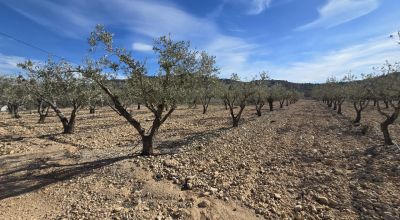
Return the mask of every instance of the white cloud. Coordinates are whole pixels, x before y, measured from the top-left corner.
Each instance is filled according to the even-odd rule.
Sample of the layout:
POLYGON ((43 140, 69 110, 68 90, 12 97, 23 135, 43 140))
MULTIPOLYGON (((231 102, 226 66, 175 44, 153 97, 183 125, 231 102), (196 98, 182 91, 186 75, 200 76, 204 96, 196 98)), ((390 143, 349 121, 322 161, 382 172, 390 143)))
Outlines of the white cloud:
POLYGON ((328 76, 335 75, 341 77, 348 71, 358 74, 372 72, 372 67, 382 65, 387 60, 390 62, 394 62, 399 61, 400 53, 400 47, 397 45, 385 35, 380 38, 371 39, 362 43, 350 46, 342 49, 319 54, 309 61, 289 63, 286 67, 276 67, 272 69, 273 72, 279 74, 275 77, 285 79, 290 81, 305 82, 324 82, 328 76))
POLYGON ((249 14, 259 14, 265 10, 265 9, 269 7, 272 1, 273 0, 251 0, 250 3, 251 5, 249 10, 248 11, 249 14))
POLYGON ((322 7, 318 9, 319 15, 319 19, 300 27, 296 30, 305 30, 322 27, 325 28, 330 28, 350 21, 370 13, 376 9, 379 5, 379 0, 328 0, 327 4, 322 7))
MULTIPOLYGON (((240 7, 244 9, 245 9, 247 14, 252 15, 256 15, 261 13, 266 9, 270 7, 272 0, 224 0, 222 6, 225 4, 234 4, 242 6, 240 7)), ((220 7, 219 6, 218 10, 220 14, 220 12, 222 8, 220 7)))
MULTIPOLYGON (((45 1, 38 2, 30 0, 25 4, 9 3, 13 8, 34 21, 38 23, 49 27, 53 30, 63 33, 57 29, 60 27, 65 28, 65 33, 77 33, 86 32, 86 34, 82 34, 81 38, 85 38, 91 30, 88 24, 103 23, 107 25, 118 25, 134 33, 139 33, 150 38, 155 38, 170 33, 174 39, 185 40, 190 40, 198 47, 206 49, 212 55, 217 56, 218 65, 224 68, 223 72, 235 72, 236 67, 241 69, 245 66, 249 56, 256 46, 241 38, 229 36, 221 33, 219 29, 213 20, 205 19, 194 16, 168 3, 151 0, 146 1, 134 0, 112 0, 113 7, 109 7, 111 1, 105 0, 98 0, 97 8, 93 8, 94 6, 84 1, 72 0, 68 2, 54 6, 55 3, 51 3, 52 6, 45 6, 49 3, 45 1), (71 16, 83 20, 85 25, 80 25, 68 20, 71 16), (34 3, 46 9, 45 12, 36 8, 31 11, 30 6, 35 7, 34 3), (62 8, 70 14, 57 14, 58 7, 64 7, 62 8), (42 22, 42 17, 48 15, 45 20, 47 23, 42 22)), ((151 46, 138 42, 133 42, 132 49, 139 51, 147 51, 151 49, 151 46)), ((255 5, 259 8, 267 5, 265 1, 252 1, 251 5, 255 5)))
POLYGON ((212 34, 218 31, 216 25, 209 20, 196 17, 180 9, 174 5, 165 1, 148 0, 144 1, 140 0, 98 0, 95 5, 90 1, 73 0, 56 2, 48 0, 37 1, 33 0, 25 0, 23 3, 18 1, 8 1, 0 0, 2 2, 19 13, 37 23, 47 27, 59 34, 77 38, 86 38, 89 32, 94 28, 95 24, 100 23, 111 26, 119 26, 129 30, 152 38, 171 33, 174 37, 183 38, 191 38, 204 36, 204 34, 212 34))
POLYGON ((220 77, 229 77, 231 73, 237 73, 244 76, 245 72, 241 72, 247 65, 249 58, 252 53, 256 53, 257 45, 248 43, 243 40, 243 39, 221 35, 219 35, 209 43, 205 47, 206 51, 211 54, 216 56, 217 65, 221 68, 221 73, 220 77))
MULTIPOLYGON (((382 64, 386 59, 393 60, 400 56, 400 47, 392 41, 386 39, 388 35, 379 39, 373 39, 360 44, 333 51, 321 52, 311 59, 301 62, 293 62, 277 65, 267 61, 262 61, 263 57, 268 57, 269 49, 250 42, 246 39, 223 34, 213 20, 196 17, 169 3, 152 0, 143 1, 135 0, 98 0, 95 5, 88 1, 72 0, 59 3, 52 3, 48 6, 49 1, 40 1, 26 0, 24 4, 14 3, 19 1, 8 1, 13 8, 38 23, 50 28, 54 31, 74 37, 86 38, 94 23, 103 23, 107 25, 121 27, 131 33, 140 34, 148 38, 153 38, 170 33, 174 39, 185 40, 191 40, 196 48, 203 49, 217 57, 217 64, 221 70, 221 77, 227 77, 234 72, 239 74, 243 78, 250 79, 262 70, 270 70, 274 78, 300 82, 324 82, 327 76, 344 73, 349 70, 356 72, 368 71, 371 66, 382 64), (69 13, 58 13, 61 8, 69 13), (113 7, 109 7, 111 3, 113 7)), ((304 28, 319 27, 331 27, 363 15, 375 9, 378 4, 378 0, 329 0, 328 4, 319 10, 321 18, 304 28)), ((17 57, 0 55, 0 71, 6 69, 10 70, 19 62, 17 57)), ((271 1, 258 1, 230 0, 237 2, 247 2, 249 7, 257 12, 265 10, 271 1)), ((134 50, 145 52, 151 50, 152 46, 141 42, 134 42, 131 46, 134 50)))
POLYGON ((153 50, 153 46, 152 45, 138 42, 134 42, 132 45, 132 49, 138 51, 144 52, 148 52, 153 50))
POLYGON ((5 74, 15 74, 19 72, 20 72, 21 69, 17 67, 17 64, 20 63, 24 62, 26 59, 27 58, 16 56, 11 56, 0 53, 0 75, 5 74))
POLYGON ((89 8, 81 7, 86 5, 81 1, 71 0, 68 5, 66 2, 58 3, 47 0, 38 1, 32 0, 26 0, 24 1, 3 1, 1 2, 13 9, 22 15, 41 25, 45 26, 58 33, 73 38, 79 38, 88 34, 87 30, 94 27, 96 23, 94 17, 89 17, 87 12, 89 8))

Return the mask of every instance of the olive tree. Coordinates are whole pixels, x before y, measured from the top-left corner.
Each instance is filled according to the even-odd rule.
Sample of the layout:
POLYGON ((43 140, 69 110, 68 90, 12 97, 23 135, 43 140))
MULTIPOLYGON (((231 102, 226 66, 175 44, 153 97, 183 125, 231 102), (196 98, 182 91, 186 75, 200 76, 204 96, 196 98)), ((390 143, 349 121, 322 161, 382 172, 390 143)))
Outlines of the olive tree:
POLYGON ((203 109, 203 114, 206 114, 209 104, 212 98, 216 97, 218 88, 217 85, 218 80, 216 74, 217 76, 218 68, 214 65, 216 64, 215 57, 209 55, 204 51, 200 54, 200 58, 198 62, 198 70, 194 81, 199 87, 198 92, 203 109))
POLYGON ((288 91, 288 104, 293 104, 297 102, 301 97, 304 97, 304 94, 300 92, 293 89, 289 90, 288 91))
POLYGON ((21 106, 28 103, 31 99, 31 95, 27 91, 25 86, 26 82, 24 78, 21 76, 17 76, 19 77, 2 77, 1 81, 0 90, 0 98, 7 106, 8 111, 11 115, 12 118, 20 118, 19 110, 21 106))
POLYGON ((87 105, 89 108, 89 114, 95 114, 98 105, 102 106, 104 102, 104 97, 102 96, 102 92, 99 88, 95 83, 91 83, 87 86, 89 86, 87 89, 88 94, 87 105))
POLYGON ((39 115, 39 118, 38 123, 41 124, 45 123, 45 119, 47 118, 49 112, 50 106, 46 101, 39 97, 35 99, 37 100, 36 101, 37 111, 39 115))
POLYGON ((347 88, 349 86, 344 86, 345 81, 352 81, 353 77, 354 76, 350 73, 344 77, 341 81, 337 80, 336 77, 329 77, 326 82, 323 86, 324 90, 323 94, 325 99, 327 100, 328 107, 332 107, 333 105, 333 110, 336 110, 338 114, 342 114, 342 106, 345 100, 348 93, 347 88))
POLYGON ((223 90, 223 98, 225 102, 229 108, 230 115, 232 119, 233 127, 238 127, 241 116, 249 100, 253 93, 252 88, 250 84, 245 82, 240 82, 240 79, 237 74, 232 74, 231 79, 231 81, 227 84, 223 90), (235 114, 235 107, 239 106, 239 110, 235 114))
POLYGON ((352 121, 355 123, 360 123, 361 119, 362 113, 366 108, 369 104, 370 100, 370 89, 368 84, 364 81, 352 81, 347 84, 347 89, 348 93, 347 95, 347 99, 352 103, 356 113, 356 118, 352 121))
POLYGON ((28 89, 34 95, 47 103, 54 111, 62 124, 64 134, 69 134, 74 133, 76 117, 78 112, 87 102, 91 94, 87 90, 90 86, 91 82, 84 78, 76 71, 74 69, 71 64, 63 60, 57 62, 50 60, 43 64, 33 62, 29 60, 18 65, 23 69, 26 70, 29 82, 28 89), (66 114, 66 110, 62 107, 71 107, 72 109, 68 117, 66 114))
POLYGON ((346 99, 347 90, 347 86, 339 85, 340 86, 336 86, 333 91, 335 102, 336 100, 337 110, 337 114, 342 115, 342 106, 346 99))
POLYGON ((259 79, 256 79, 252 81, 253 91, 254 91, 251 102, 252 101, 254 103, 256 111, 257 116, 261 116, 262 115, 262 111, 261 111, 266 102, 267 96, 267 86, 266 84, 269 77, 267 73, 268 72, 261 72, 259 75, 259 79))
POLYGON ((394 145, 390 135, 389 130, 389 126, 393 124, 399 116, 400 112, 400 74, 398 73, 396 74, 387 75, 384 79, 380 79, 377 83, 376 88, 377 93, 381 100, 387 100, 391 108, 386 110, 381 109, 380 102, 377 102, 377 109, 380 114, 386 118, 380 123, 380 127, 384 137, 384 143, 387 145, 394 145))
POLYGON ((382 132, 384 137, 384 141, 385 145, 392 145, 394 144, 390 135, 389 130, 389 126, 393 124, 397 119, 400 113, 400 63, 394 63, 392 64, 387 61, 386 63, 379 68, 374 69, 376 70, 379 69, 381 74, 373 78, 368 79, 368 80, 372 86, 373 95, 376 101, 377 100, 376 104, 377 110, 385 119, 380 123, 380 128, 382 132), (385 103, 385 108, 381 108, 381 102, 385 103))
MULTIPOLYGON (((373 69, 375 70, 375 74, 371 74, 367 75, 367 78, 375 78, 379 76, 384 76, 395 73, 400 71, 400 62, 397 62, 391 63, 388 61, 386 61, 385 64, 379 67, 374 67, 373 69)), ((389 109, 389 100, 384 96, 382 97, 374 97, 374 105, 375 107, 379 99, 383 99, 381 100, 385 106, 384 108, 387 109, 389 109)), ((375 95, 376 95, 376 93, 372 94, 375 95)))
POLYGON ((275 84, 271 86, 270 86, 267 91, 267 99, 266 99, 269 105, 269 110, 272 111, 274 110, 274 104, 273 106, 274 101, 279 101, 281 109, 283 107, 284 99, 284 92, 287 90, 280 84, 275 84))
POLYGON ((152 76, 148 73, 144 62, 139 61, 134 58, 130 52, 123 48, 113 46, 113 35, 104 28, 104 26, 98 25, 89 38, 89 43, 91 47, 91 51, 94 51, 102 45, 104 56, 94 62, 88 62, 87 67, 82 67, 80 71, 87 77, 94 80, 108 97, 111 99, 114 109, 132 125, 136 129, 140 136, 143 144, 142 155, 154 155, 153 140, 161 125, 167 120, 177 107, 178 104, 183 101, 187 92, 185 86, 189 78, 194 72, 196 52, 190 50, 190 46, 189 42, 181 41, 174 41, 165 36, 159 38, 154 41, 153 50, 158 58, 159 69, 157 74, 152 76), (115 94, 111 87, 107 85, 108 74, 104 74, 106 70, 113 71, 119 71, 125 74, 127 83, 130 88, 134 88, 139 93, 134 96, 139 98, 141 103, 154 114, 150 129, 146 129, 134 115, 127 110, 127 107, 122 104, 120 96, 129 96, 133 93, 126 93, 119 96, 115 94))

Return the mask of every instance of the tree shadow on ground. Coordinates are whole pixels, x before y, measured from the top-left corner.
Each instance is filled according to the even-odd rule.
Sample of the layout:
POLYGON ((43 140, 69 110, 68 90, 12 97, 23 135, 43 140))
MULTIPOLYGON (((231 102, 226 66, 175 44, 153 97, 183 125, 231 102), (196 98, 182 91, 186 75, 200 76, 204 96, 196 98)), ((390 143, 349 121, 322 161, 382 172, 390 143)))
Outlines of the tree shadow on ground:
MULTIPOLYGON (((367 147, 363 154, 361 154, 359 159, 357 162, 363 161, 366 163, 360 163, 354 170, 352 177, 351 177, 353 184, 349 184, 352 200, 352 206, 362 220, 369 216, 369 217, 378 216, 387 219, 396 219, 400 218, 400 213, 398 213, 398 199, 396 199, 396 194, 398 195, 399 191, 393 192, 386 186, 395 185, 399 186, 398 183, 400 179, 400 169, 397 168, 400 161, 400 155, 394 146, 391 147, 379 145, 367 147), (392 194, 394 197, 388 200, 385 197, 392 194), (397 205, 394 201, 397 200, 397 205), (382 194, 388 194, 385 196, 382 194)), ((348 162, 355 164, 354 160, 348 162)))
POLYGON ((392 201, 399 201, 396 197, 399 191, 392 185, 399 186, 400 172, 398 165, 400 162, 400 155, 395 147, 388 149, 387 146, 377 145, 367 147, 363 150, 353 150, 342 153, 326 155, 314 155, 310 152, 305 152, 300 149, 292 151, 297 152, 290 155, 312 174, 301 176, 300 181, 296 188, 301 190, 301 192, 308 191, 321 192, 322 196, 327 189, 336 193, 328 195, 335 200, 329 202, 328 206, 335 209, 340 212, 346 213, 346 209, 350 208, 360 219, 379 218, 386 218, 385 215, 390 215, 394 217, 389 219, 398 219, 400 216, 397 211, 398 203, 392 201), (386 186, 392 186, 391 190, 386 186))
POLYGON ((79 175, 88 174, 93 170, 109 165, 122 160, 134 158, 138 156, 138 154, 133 154, 124 156, 102 159, 86 162, 64 165, 56 163, 47 163, 47 161, 42 159, 34 160, 22 167, 19 167, 15 170, 0 174, 0 200, 20 195, 34 191, 55 183, 67 180, 79 175))
POLYGON ((57 133, 55 134, 50 134, 37 136, 37 138, 42 139, 53 141, 53 142, 61 144, 70 145, 79 148, 85 148, 88 146, 80 144, 79 144, 69 141, 63 140, 56 137, 64 134, 62 133, 57 133))
POLYGON ((43 139, 48 139, 50 140, 55 139, 56 136, 61 135, 63 134, 61 133, 51 133, 53 134, 49 134, 34 136, 29 136, 11 135, 7 135, 0 137, 0 142, 16 142, 21 141, 25 139, 32 139, 36 138, 43 139))

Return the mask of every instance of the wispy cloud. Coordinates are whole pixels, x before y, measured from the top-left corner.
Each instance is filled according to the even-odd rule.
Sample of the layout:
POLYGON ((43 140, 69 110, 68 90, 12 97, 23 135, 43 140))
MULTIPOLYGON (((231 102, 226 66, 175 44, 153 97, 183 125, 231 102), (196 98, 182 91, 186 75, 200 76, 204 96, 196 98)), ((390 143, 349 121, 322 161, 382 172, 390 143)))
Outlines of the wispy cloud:
MULTIPOLYGON (((189 13, 181 8, 168 1, 150 0, 98 0, 95 5, 88 1, 75 0, 55 2, 46 0, 39 1, 27 0, 23 4, 16 1, 7 1, 7 5, 34 21, 60 34, 85 39, 95 23, 102 23, 112 28, 116 27, 126 32, 130 39, 140 39, 126 44, 135 51, 146 53, 152 49, 151 45, 147 44, 151 39, 170 33, 174 39, 183 40, 190 40, 195 48, 206 51, 217 57, 217 64, 220 68, 221 73, 220 77, 227 77, 234 72, 239 74, 243 78, 250 79, 262 70, 270 70, 275 78, 301 82, 311 81, 316 82, 323 82, 328 75, 339 74, 349 70, 356 72, 368 71, 371 66, 383 63, 386 59, 393 60, 400 56, 400 50, 394 42, 387 39, 386 35, 378 39, 366 39, 369 37, 362 37, 363 43, 349 46, 350 41, 337 43, 336 47, 342 48, 335 50, 330 47, 325 47, 322 51, 311 41, 305 41, 300 50, 310 52, 309 58, 302 57, 295 49, 285 53, 285 49, 282 45, 276 46, 266 46, 265 41, 256 43, 249 38, 239 37, 229 34, 218 25, 214 18, 207 17, 203 18, 189 13), (274 57, 272 51, 281 52, 278 54, 285 54, 285 58, 274 57), (69 13, 58 13, 61 9, 69 13), (111 1, 114 7, 109 7, 111 1)), ((320 9, 320 18, 316 21, 302 27, 304 29, 315 27, 331 27, 363 15, 372 11, 378 6, 378 0, 328 0, 327 4, 320 9)), ((19 61, 25 58, 0 55, 0 70, 12 70, 19 61)), ((234 2, 248 3, 244 10, 253 8, 256 12, 260 12, 269 7, 271 1, 260 1, 228 0, 234 2)), ((333 37, 329 36, 331 45, 333 37)), ((370 30, 365 30, 370 34, 370 30)))
POLYGON ((290 63, 285 67, 273 67, 272 71, 284 77, 284 79, 291 81, 306 82, 324 82, 327 77, 334 75, 340 78, 348 71, 358 74, 364 73, 368 73, 372 71, 372 67, 382 65, 387 60, 390 62, 396 62, 400 56, 400 48, 392 40, 388 39, 387 35, 383 35, 380 37, 367 40, 363 43, 357 44, 340 49, 314 55, 314 58, 304 62, 296 62, 290 63))
POLYGON ((297 30, 306 30, 314 28, 319 28, 321 27, 326 28, 330 28, 350 21, 370 13, 379 7, 379 0, 328 0, 327 4, 318 9, 319 15, 318 19, 312 22, 297 28, 297 30))
POLYGON ((233 4, 240 5, 241 8, 245 9, 245 13, 249 15, 257 15, 261 13, 266 9, 269 8, 272 2, 272 0, 223 0, 223 4, 220 5, 217 9, 218 14, 222 12, 221 11, 224 5, 227 4, 233 4))
POLYGON ((25 1, 0 1, 4 4, 13 9, 22 15, 41 25, 45 26, 58 33, 73 38, 78 38, 84 34, 87 34, 86 30, 92 28, 96 23, 93 17, 89 18, 87 15, 87 9, 85 12, 85 8, 81 8, 84 4, 83 2, 79 2, 72 0, 68 2, 56 3, 55 1, 43 0, 41 1, 27 0, 25 1))
POLYGON ((21 63, 25 61, 26 59, 25 57, 13 56, 5 55, 1 53, 0 54, 0 75, 11 74, 15 74, 19 72, 20 72, 20 70, 17 66, 18 63, 21 63))
POLYGON ((229 77, 231 73, 237 73, 243 76, 249 73, 247 72, 241 72, 247 65, 248 62, 252 53, 257 53, 257 45, 249 43, 239 38, 221 35, 218 36, 205 46, 206 51, 216 56, 217 63, 221 69, 221 77, 229 77))
POLYGON ((132 45, 132 49, 136 51, 144 52, 148 52, 153 51, 153 46, 149 44, 138 42, 134 42, 132 45))
POLYGON ((248 14, 258 14, 262 13, 265 9, 269 7, 272 1, 273 0, 251 0, 250 3, 250 9, 248 10, 248 14))
MULTIPOLYGON (((75 33, 79 34, 81 38, 85 38, 91 29, 90 24, 103 23, 113 26, 118 25, 131 33, 140 34, 145 37, 154 38, 170 33, 174 39, 187 40, 191 40, 195 47, 205 49, 213 55, 217 55, 217 61, 221 68, 224 68, 224 72, 234 72, 234 68, 238 66, 245 66, 250 54, 257 46, 248 42, 242 38, 229 36, 221 32, 215 22, 211 19, 200 18, 188 13, 172 4, 153 0, 144 1, 136 0, 112 0, 113 7, 109 7, 110 1, 106 0, 97 0, 98 4, 93 9, 93 5, 89 4, 85 1, 72 0, 67 3, 56 5, 45 0, 39 2, 31 0, 28 0, 24 5, 9 3, 9 6, 13 8, 25 16, 38 23, 48 27, 52 30, 61 33, 75 33), (70 21, 70 17, 75 17, 82 21, 86 25, 77 24, 77 22, 70 21), (69 11, 68 16, 64 13, 58 14, 57 12, 62 7, 64 11, 69 11), (61 26, 64 30, 58 30, 61 26), (40 8, 42 5, 45 11, 40 8), (231 65, 233 61, 236 65, 231 65), (34 7, 32 11, 30 6, 34 7)), ((153 46, 134 41, 131 46, 134 50, 143 52, 151 50, 153 46)), ((268 5, 263 1, 252 1, 251 5, 259 9, 268 5)))

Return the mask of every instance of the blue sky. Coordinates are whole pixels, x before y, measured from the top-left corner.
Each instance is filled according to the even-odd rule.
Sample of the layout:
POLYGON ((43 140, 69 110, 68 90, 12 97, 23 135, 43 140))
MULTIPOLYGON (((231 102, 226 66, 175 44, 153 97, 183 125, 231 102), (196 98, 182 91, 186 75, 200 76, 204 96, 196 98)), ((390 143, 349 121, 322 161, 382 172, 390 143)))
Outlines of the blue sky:
MULTIPOLYGON (((147 59, 150 71, 156 71, 156 63, 151 47, 153 39, 170 33, 173 39, 191 41, 193 49, 204 50, 217 57, 217 64, 220 68, 220 77, 227 77, 234 72, 239 74, 241 78, 249 80, 263 70, 269 71, 272 78, 298 82, 324 82, 328 76, 334 75, 340 77, 349 71, 357 74, 371 72, 371 67, 382 64, 387 60, 391 62, 400 61, 400 47, 389 35, 400 29, 400 0, 394 0, 171 0, 51 0, 0 0, 0 31, 26 42, 44 49, 75 63, 81 63, 82 59, 88 53, 87 37, 96 24, 102 23, 115 34, 115 44, 132 50, 135 57, 139 59, 147 59)), ((0 72, 8 74, 19 72, 15 64, 28 58, 36 60, 46 60, 48 56, 44 53, 0 35, 0 72)))

